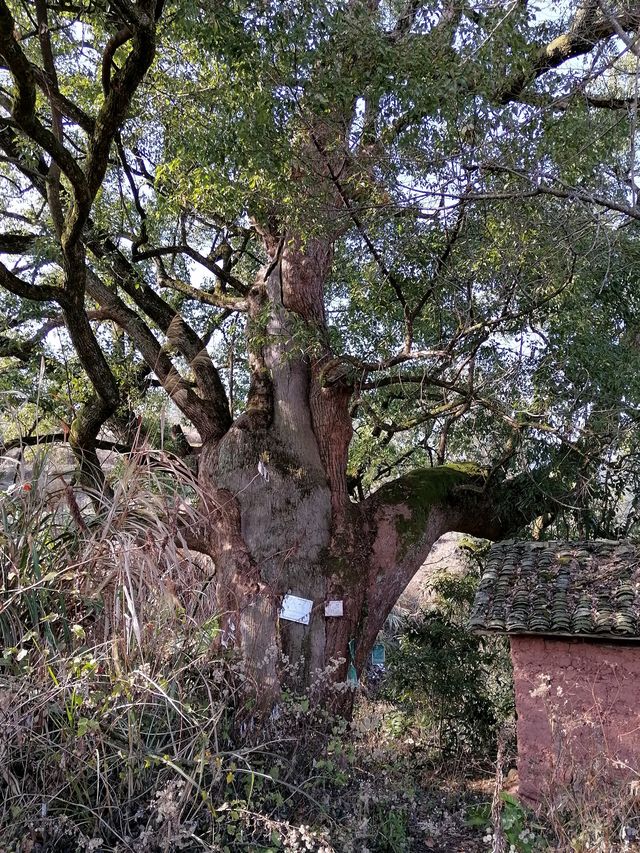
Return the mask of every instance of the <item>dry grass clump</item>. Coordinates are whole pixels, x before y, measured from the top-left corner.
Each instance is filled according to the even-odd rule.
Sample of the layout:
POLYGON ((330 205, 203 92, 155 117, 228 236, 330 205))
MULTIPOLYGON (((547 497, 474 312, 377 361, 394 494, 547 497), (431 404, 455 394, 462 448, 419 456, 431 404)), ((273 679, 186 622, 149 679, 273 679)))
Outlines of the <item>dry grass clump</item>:
POLYGON ((184 660, 173 678, 167 679, 167 669, 144 664, 124 671, 107 649, 92 649, 67 658, 60 655, 33 661, 27 674, 3 678, 0 706, 0 771, 5 785, 0 811, 3 838, 24 844, 28 838, 46 845, 46 849, 126 849, 153 850, 163 842, 175 844, 195 833, 200 811, 210 806, 203 795, 206 771, 208 784, 224 769, 214 746, 225 707, 224 693, 215 687, 225 674, 213 665, 207 670, 204 659, 184 660), (212 696, 209 704, 202 701, 202 693, 212 696))
POLYGON ((540 811, 554 841, 550 848, 555 851, 569 851, 573 853, 623 853, 640 850, 640 788, 637 771, 630 774, 630 780, 613 780, 605 768, 617 763, 603 754, 600 766, 595 765, 590 769, 580 768, 572 782, 562 785, 556 785, 540 811))
POLYGON ((286 763, 273 757, 277 743, 241 747, 233 736, 234 714, 243 673, 235 665, 192 646, 136 666, 123 666, 112 647, 86 649, 70 657, 59 655, 32 659, 25 675, 3 676, 0 696, 0 832, 5 850, 92 851, 239 850, 333 850, 322 835, 286 817, 296 809, 283 807, 297 792, 297 787, 278 778, 277 768, 286 763))
POLYGON ((66 479, 51 470, 45 454, 35 458, 29 480, 19 480, 0 495, 0 635, 6 649, 16 645, 16 640, 29 641, 24 627, 32 628, 51 649, 71 645, 74 624, 97 642, 119 636, 127 653, 134 643, 142 654, 144 627, 180 616, 187 625, 214 615, 215 605, 212 586, 207 596, 207 581, 211 581, 214 569, 211 562, 187 550, 185 536, 201 527, 203 519, 198 508, 202 501, 197 482, 186 468, 169 456, 154 458, 142 452, 122 461, 113 472, 113 494, 108 497, 73 488, 66 479))
POLYGON ((37 459, 29 480, 18 480, 0 496, 0 849, 8 851, 66 851, 261 850, 331 850, 323 835, 286 818, 282 805, 298 791, 271 772, 273 745, 238 746, 238 720, 246 719, 243 666, 221 646, 214 594, 214 566, 186 549, 186 538, 200 526, 203 498, 191 473, 170 457, 140 453, 122 461, 112 476, 113 496, 87 495, 50 471, 45 458, 37 459))

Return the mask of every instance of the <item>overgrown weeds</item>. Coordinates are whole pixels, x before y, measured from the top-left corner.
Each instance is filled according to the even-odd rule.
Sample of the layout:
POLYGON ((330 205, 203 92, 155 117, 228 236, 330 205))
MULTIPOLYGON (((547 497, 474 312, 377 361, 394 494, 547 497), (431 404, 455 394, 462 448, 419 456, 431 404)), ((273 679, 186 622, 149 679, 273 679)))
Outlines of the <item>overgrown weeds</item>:
MULTIPOLYGON (((141 453, 121 462, 112 477, 113 496, 107 501, 72 486, 40 457, 0 498, 2 525, 0 532, 0 623, 2 634, 0 671, 0 838, 6 851, 171 851, 175 850, 248 851, 408 851, 410 804, 400 792, 404 779, 385 792, 363 778, 350 726, 313 704, 313 693, 285 695, 273 717, 257 725, 247 704, 243 666, 223 644, 215 602, 213 565, 186 549, 186 537, 199 523, 203 498, 191 473, 169 457, 141 453)), ((332 671, 317 674, 320 681, 332 681, 332 671)))
POLYGON ((124 655, 135 645, 139 655, 149 652, 150 644, 142 641, 144 632, 160 637, 162 623, 183 620, 183 638, 192 627, 215 614, 213 591, 207 596, 207 580, 211 580, 212 565, 187 549, 183 533, 200 525, 198 485, 188 470, 167 456, 156 461, 143 451, 120 465, 113 479, 113 495, 108 499, 73 488, 64 476, 52 472, 43 453, 35 456, 29 478, 19 480, 3 494, 0 503, 0 564, 2 591, 0 630, 5 649, 20 647, 19 654, 38 638, 52 651, 71 649, 79 631, 98 644, 118 636, 124 655))
POLYGON ((640 799, 636 784, 603 784, 602 778, 598 779, 594 777, 585 786, 577 787, 568 786, 556 792, 555 801, 545 804, 543 812, 550 836, 554 838, 557 849, 570 851, 574 853, 623 853, 640 850, 640 799))
MULTIPOLYGON (((204 499, 191 472, 170 456, 141 452, 117 464, 109 501, 75 488, 40 456, 0 497, 0 848, 11 853, 70 853, 77 850, 114 851, 312 851, 328 853, 404 853, 454 849, 452 839, 465 832, 465 850, 489 850, 492 807, 481 808, 488 791, 474 792, 470 774, 493 760, 494 733, 510 710, 504 651, 466 636, 465 614, 474 579, 436 579, 434 609, 420 624, 403 628, 386 698, 375 692, 361 698, 351 723, 331 715, 312 701, 334 680, 331 666, 305 694, 287 693, 270 719, 253 719, 243 665, 224 644, 215 599, 215 566, 186 548, 187 537, 199 527, 204 499), (475 817, 476 828, 464 827, 464 818, 475 817)), ((566 798, 540 822, 509 795, 500 796, 500 828, 512 853, 554 850, 571 853, 635 849, 637 820, 634 796, 618 799, 601 791, 601 800, 566 798)))
POLYGON ((243 666, 222 645, 213 591, 213 566, 186 549, 185 534, 200 523, 198 486, 188 471, 173 459, 140 453, 119 466, 109 502, 75 489, 63 478, 51 473, 44 458, 35 459, 29 478, 18 481, 2 495, 0 539, 0 628, 3 636, 0 663, 0 833, 5 849, 152 851, 158 850, 331 849, 316 832, 283 819, 285 801, 305 796, 301 787, 282 778, 272 753, 276 748, 286 755, 285 739, 263 744, 256 733, 248 747, 236 736, 244 700, 243 666))

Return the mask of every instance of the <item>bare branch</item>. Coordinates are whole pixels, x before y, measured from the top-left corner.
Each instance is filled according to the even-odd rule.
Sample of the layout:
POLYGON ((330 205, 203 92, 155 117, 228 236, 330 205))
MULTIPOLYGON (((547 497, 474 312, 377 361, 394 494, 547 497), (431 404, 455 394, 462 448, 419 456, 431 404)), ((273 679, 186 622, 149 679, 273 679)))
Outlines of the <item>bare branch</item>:
POLYGON ((172 255, 184 254, 191 258, 206 269, 223 282, 232 287, 240 293, 246 295, 248 291, 248 286, 235 276, 224 270, 216 261, 206 257, 187 244, 185 243, 150 249, 143 252, 133 251, 132 260, 137 263, 144 260, 172 255))
POLYGON ((223 294, 197 288, 185 282, 169 276, 164 271, 158 275, 158 282, 161 287, 169 288, 181 293, 189 298, 198 302, 233 311, 244 312, 248 311, 247 300, 243 298, 234 297, 223 294))
POLYGON ((37 85, 47 96, 58 111, 76 124, 90 136, 95 132, 95 122, 93 118, 60 92, 57 86, 53 84, 43 70, 32 64, 33 74, 37 85))
MULTIPOLYGON (((554 186, 548 183, 544 183, 545 177, 541 175, 533 177, 522 171, 494 163, 487 162, 475 164, 474 168, 483 171, 498 173, 507 173, 524 181, 528 184, 529 188, 521 191, 475 192, 465 193, 464 198, 471 200, 504 200, 530 198, 542 195, 547 195, 559 198, 579 201, 619 213, 636 220, 640 219, 640 210, 631 206, 597 194, 588 192, 565 184, 553 175, 549 178, 560 186, 554 186)), ((448 195, 448 197, 461 197, 448 195)))
MULTIPOLYGON (((61 432, 22 436, 5 444, 0 444, 0 453, 5 454, 16 449, 26 446, 36 446, 45 444, 60 443, 67 443, 69 440, 69 431, 63 431, 61 432)), ((104 440, 95 439, 95 448, 102 450, 109 450, 124 454, 132 451, 130 446, 104 440)))
POLYGON ((50 285, 35 285, 25 282, 8 269, 1 261, 0 263, 0 286, 17 296, 34 301, 54 301, 62 304, 66 302, 65 292, 61 288, 50 285))

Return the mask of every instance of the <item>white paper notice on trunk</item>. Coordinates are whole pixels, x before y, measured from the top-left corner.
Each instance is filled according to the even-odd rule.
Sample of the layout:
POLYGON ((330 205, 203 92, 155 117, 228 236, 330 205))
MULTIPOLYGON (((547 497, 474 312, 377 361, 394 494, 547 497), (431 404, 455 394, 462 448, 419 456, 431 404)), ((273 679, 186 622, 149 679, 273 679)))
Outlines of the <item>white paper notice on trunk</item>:
POLYGON ((314 601, 290 594, 286 594, 283 598, 279 614, 280 618, 306 625, 310 623, 310 616, 314 601))

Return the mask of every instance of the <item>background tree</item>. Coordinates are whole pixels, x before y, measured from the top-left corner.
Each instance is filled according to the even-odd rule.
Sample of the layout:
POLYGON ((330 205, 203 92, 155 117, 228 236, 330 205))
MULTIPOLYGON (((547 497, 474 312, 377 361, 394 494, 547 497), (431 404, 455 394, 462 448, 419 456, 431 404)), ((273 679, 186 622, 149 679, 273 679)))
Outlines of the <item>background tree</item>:
POLYGON ((638 347, 636 131, 639 4, 585 2, 545 15, 520 2, 307 2, 161 3, 150 0, 79 4, 0 2, 0 140, 3 195, 0 277, 3 293, 5 381, 20 375, 23 394, 33 393, 74 449, 82 478, 105 486, 97 451, 108 427, 123 446, 130 442, 147 390, 158 385, 200 436, 199 471, 205 521, 186 532, 190 545, 212 555, 226 638, 242 651, 268 702, 279 691, 279 654, 302 658, 305 679, 354 645, 360 668, 390 608, 439 535, 452 529, 497 539, 528 525, 576 524, 583 535, 619 535, 635 521, 638 392, 638 347), (315 602, 309 627, 277 620, 280 601, 288 590, 315 602), (325 600, 344 599, 344 617, 324 618, 325 600))

